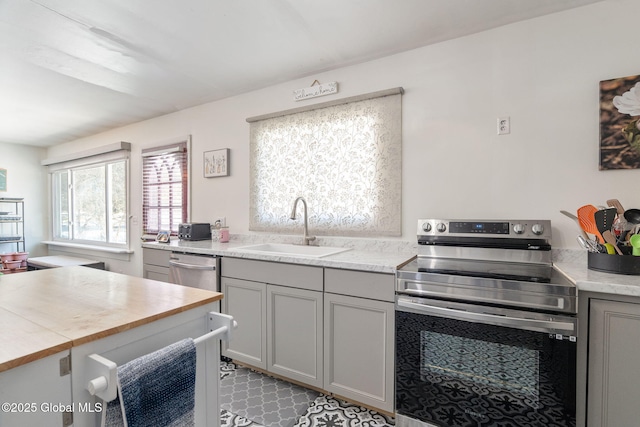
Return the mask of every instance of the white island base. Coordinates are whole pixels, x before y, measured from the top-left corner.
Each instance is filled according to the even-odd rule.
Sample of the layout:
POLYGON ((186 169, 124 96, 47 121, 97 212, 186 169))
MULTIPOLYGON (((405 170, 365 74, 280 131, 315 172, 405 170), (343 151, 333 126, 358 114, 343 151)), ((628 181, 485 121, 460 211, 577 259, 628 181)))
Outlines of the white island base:
MULTIPOLYGON (((0 426, 60 426, 91 427, 100 425, 103 400, 90 394, 87 388, 90 381, 96 378, 95 364, 88 356, 97 354, 119 365, 189 337, 196 339, 210 331, 209 313, 216 311, 222 294, 111 273, 84 267, 66 267, 55 269, 35 271, 2 278, 0 285, 0 341, 0 402, 4 405, 0 413, 0 426)), ((195 426, 219 427, 219 337, 197 343, 195 426)))

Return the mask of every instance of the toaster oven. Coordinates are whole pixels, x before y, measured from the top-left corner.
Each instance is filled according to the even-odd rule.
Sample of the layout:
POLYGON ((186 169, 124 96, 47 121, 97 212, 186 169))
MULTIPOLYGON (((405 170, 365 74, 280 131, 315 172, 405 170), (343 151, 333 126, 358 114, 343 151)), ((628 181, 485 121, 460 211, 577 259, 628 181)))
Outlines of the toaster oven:
POLYGON ((199 240, 207 240, 211 239, 211 225, 208 223, 183 223, 179 225, 178 238, 182 240, 194 241, 199 240))

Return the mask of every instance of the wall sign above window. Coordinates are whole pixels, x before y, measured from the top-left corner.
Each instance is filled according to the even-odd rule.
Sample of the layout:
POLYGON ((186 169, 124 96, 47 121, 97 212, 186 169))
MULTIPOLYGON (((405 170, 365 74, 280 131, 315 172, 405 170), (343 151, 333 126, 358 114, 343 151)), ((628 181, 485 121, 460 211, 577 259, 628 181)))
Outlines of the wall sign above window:
POLYGON ((324 84, 320 84, 316 79, 310 87, 306 88, 298 89, 293 91, 294 100, 297 101, 338 93, 338 82, 332 82, 324 84))

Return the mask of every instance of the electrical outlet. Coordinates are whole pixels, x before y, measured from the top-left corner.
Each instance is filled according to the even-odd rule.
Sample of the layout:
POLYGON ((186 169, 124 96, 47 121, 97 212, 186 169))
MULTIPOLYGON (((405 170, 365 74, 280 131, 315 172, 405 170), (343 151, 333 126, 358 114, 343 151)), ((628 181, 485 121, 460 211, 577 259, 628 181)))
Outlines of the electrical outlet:
POLYGON ((226 226, 226 217, 217 217, 212 225, 215 226, 216 226, 218 223, 220 227, 225 226, 226 226))
POLYGON ((510 134, 510 117, 498 117, 497 120, 497 131, 498 135, 510 134))

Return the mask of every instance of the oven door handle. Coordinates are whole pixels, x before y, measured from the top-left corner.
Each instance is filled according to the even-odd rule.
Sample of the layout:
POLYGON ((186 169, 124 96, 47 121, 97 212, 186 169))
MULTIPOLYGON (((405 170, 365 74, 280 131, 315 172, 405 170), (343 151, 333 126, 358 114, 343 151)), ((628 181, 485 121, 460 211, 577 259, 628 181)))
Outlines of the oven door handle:
POLYGON ((440 307, 412 302, 399 297, 397 301, 397 305, 403 312, 402 308, 410 309, 411 311, 431 315, 438 317, 448 318, 465 321, 470 321, 504 327, 557 334, 558 333, 575 336, 577 335, 577 321, 573 319, 568 319, 567 321, 551 320, 540 320, 508 316, 496 315, 456 309, 445 307, 440 307))

